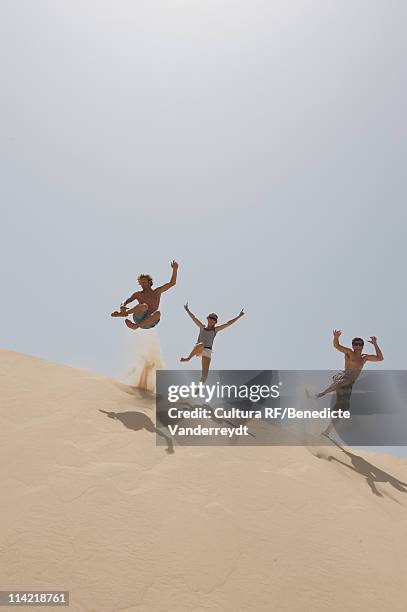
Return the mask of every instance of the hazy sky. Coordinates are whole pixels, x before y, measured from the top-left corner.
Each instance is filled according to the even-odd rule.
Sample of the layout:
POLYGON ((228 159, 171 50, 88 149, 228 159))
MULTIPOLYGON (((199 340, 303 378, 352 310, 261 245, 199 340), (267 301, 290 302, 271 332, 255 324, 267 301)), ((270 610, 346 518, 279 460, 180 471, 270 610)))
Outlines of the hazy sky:
POLYGON ((122 368, 124 348, 132 332, 108 313, 135 289, 137 274, 148 271, 159 285, 169 279, 171 258, 180 261, 179 284, 162 299, 159 335, 167 367, 178 367, 178 357, 191 348, 198 334, 181 307, 187 299, 198 317, 214 309, 224 321, 246 308, 247 316, 216 339, 213 366, 232 369, 339 368, 343 361, 331 345, 332 328, 343 328, 345 343, 354 335, 377 335, 386 361, 371 367, 406 368, 406 292, 405 288, 406 234, 406 2, 395 0, 308 0, 104 1, 4 0, 0 3, 1 121, 1 189, 2 333, 1 346, 109 375, 117 375, 122 368))

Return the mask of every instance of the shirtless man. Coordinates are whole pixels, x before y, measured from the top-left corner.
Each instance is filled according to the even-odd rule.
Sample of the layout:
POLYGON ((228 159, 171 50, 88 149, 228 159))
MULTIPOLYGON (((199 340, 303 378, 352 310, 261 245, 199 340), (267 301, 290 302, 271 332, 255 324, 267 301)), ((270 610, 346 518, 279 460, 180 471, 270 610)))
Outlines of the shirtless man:
POLYGON ((146 274, 141 274, 137 280, 143 291, 137 291, 120 304, 120 309, 111 313, 111 317, 127 317, 133 314, 133 322, 126 318, 125 323, 129 328, 135 330, 139 328, 146 329, 152 328, 159 323, 161 314, 158 309, 162 293, 173 287, 176 283, 178 267, 178 263, 175 260, 171 262, 172 274, 170 281, 159 287, 152 289, 153 281, 150 275, 146 274), (136 306, 127 309, 127 305, 135 300, 139 302, 136 306))
MULTIPOLYGON (((333 383, 324 390, 317 394, 316 397, 320 398, 335 390, 337 396, 335 409, 342 408, 342 411, 348 407, 353 385, 359 376, 366 362, 378 362, 383 360, 383 355, 377 343, 377 338, 373 335, 369 341, 375 348, 376 354, 366 354, 362 353, 364 342, 362 338, 354 338, 352 341, 352 349, 342 346, 339 342, 339 338, 342 332, 339 330, 333 330, 333 346, 345 355, 345 366, 344 370, 333 376, 333 383)), ((334 421, 331 422, 321 435, 328 436, 334 426, 334 421)))
POLYGON ((218 317, 215 313, 210 313, 207 317, 207 326, 204 325, 190 310, 187 302, 184 307, 188 314, 200 330, 198 338, 196 343, 188 357, 181 357, 180 362, 188 362, 194 356, 202 358, 202 370, 200 382, 204 383, 207 378, 211 360, 212 352, 212 347, 216 334, 230 326, 243 316, 245 314, 243 308, 238 316, 221 325, 216 325, 218 317))

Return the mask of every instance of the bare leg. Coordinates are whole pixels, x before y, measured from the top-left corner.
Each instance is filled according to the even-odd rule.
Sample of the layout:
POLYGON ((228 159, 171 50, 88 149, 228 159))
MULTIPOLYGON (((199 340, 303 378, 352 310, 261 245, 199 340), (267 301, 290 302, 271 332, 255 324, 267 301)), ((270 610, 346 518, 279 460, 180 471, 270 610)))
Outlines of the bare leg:
POLYGON ((331 421, 324 431, 320 434, 326 437, 329 437, 329 435, 334 427, 334 422, 332 419, 331 421))
POLYGON ((146 304, 138 304, 137 306, 130 308, 126 308, 125 306, 121 306, 119 311, 115 311, 111 313, 112 318, 113 317, 126 317, 130 314, 136 313, 140 313, 139 314, 148 310, 148 305, 146 304))
POLYGON ((124 306, 120 306, 120 310, 117 311, 113 311, 111 314, 112 317, 126 317, 128 312, 126 307, 124 306))
POLYGON ((316 395, 317 398, 323 397, 325 395, 340 388, 345 387, 350 385, 350 384, 349 380, 341 380, 343 381, 338 381, 333 383, 330 385, 324 390, 316 395))
POLYGON ((192 357, 196 356, 200 356, 203 350, 203 343, 199 343, 194 346, 194 347, 188 357, 181 357, 180 360, 181 362, 185 362, 189 361, 192 357))
POLYGON ((149 325, 155 322, 157 322, 161 315, 160 311, 155 311, 152 315, 142 320, 141 323, 137 323, 137 324, 127 319, 124 321, 127 326, 132 329, 135 330, 139 328, 143 328, 145 325, 149 325))
POLYGON ((148 309, 148 305, 143 303, 142 304, 138 304, 138 305, 131 308, 127 309, 127 314, 134 314, 132 313, 140 314, 146 312, 148 309))
POLYGON ((202 372, 200 382, 205 383, 208 375, 211 359, 211 358, 204 356, 202 358, 202 372))

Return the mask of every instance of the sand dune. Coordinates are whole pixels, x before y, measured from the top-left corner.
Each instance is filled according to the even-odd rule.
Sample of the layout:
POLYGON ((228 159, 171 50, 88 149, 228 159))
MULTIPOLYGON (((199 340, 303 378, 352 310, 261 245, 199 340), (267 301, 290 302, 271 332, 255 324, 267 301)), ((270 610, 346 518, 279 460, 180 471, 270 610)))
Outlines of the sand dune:
POLYGON ((1 483, 0 571, 2 589, 69 589, 72 610, 101 612, 158 611, 267 611, 388 610, 404 612, 407 593, 407 461, 389 456, 347 452, 338 447, 155 447, 153 394, 116 381, 9 351, 0 351, 1 411, 0 479, 1 483))

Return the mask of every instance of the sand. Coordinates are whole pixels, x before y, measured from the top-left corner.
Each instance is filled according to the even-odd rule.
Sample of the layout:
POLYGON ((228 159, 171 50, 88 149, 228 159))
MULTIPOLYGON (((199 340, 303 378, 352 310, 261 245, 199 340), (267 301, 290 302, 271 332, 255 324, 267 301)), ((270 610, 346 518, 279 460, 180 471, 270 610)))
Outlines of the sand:
POLYGON ((171 449, 155 446, 153 396, 150 391, 3 349, 0 354, 1 409, 0 480, 1 484, 0 589, 70 590, 71 610, 103 612, 156 611, 316 611, 405 611, 407 596, 407 493, 400 481, 407 482, 407 460, 362 452, 347 454, 337 447, 175 447, 171 449))

